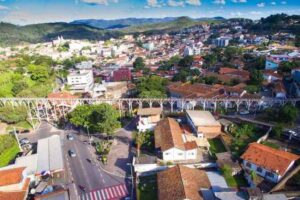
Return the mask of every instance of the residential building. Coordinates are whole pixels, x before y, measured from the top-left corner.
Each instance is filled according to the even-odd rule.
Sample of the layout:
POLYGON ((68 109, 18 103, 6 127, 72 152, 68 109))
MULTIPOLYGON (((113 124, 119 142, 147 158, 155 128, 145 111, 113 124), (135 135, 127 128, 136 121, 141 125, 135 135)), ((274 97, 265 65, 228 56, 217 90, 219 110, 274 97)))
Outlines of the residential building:
POLYGON ((206 172, 198 169, 190 168, 180 165, 176 165, 176 166, 168 169, 157 174, 158 192, 158 199, 161 200, 198 200, 209 199, 205 198, 207 191, 211 187, 210 182, 206 174, 206 172))
MULTIPOLYGON (((228 86, 217 84, 213 85, 209 85, 198 83, 193 84, 177 82, 178 83, 171 83, 166 87, 169 93, 171 98, 177 99, 176 104, 177 108, 182 110, 185 109, 191 109, 196 106, 197 102, 192 100, 188 102, 181 102, 180 98, 209 98, 236 98, 240 97, 251 98, 259 98, 259 95, 254 95, 247 93, 245 89, 246 85, 243 83, 233 86, 228 86)), ((216 109, 215 105, 210 103, 206 103, 201 105, 205 109, 216 109)), ((235 106, 230 103, 222 106, 229 108, 235 106)))
POLYGON ((174 119, 170 118, 167 118, 160 121, 155 128, 154 137, 155 135, 155 147, 159 157, 160 157, 165 161, 178 161, 195 160, 197 157, 197 149, 198 149, 196 141, 187 141, 185 136, 178 122, 174 119))
POLYGON ((144 132, 148 130, 152 131, 161 118, 162 110, 161 108, 140 108, 137 113, 138 117, 138 121, 137 128, 139 131, 140 132, 144 132))
POLYGON ((111 98, 111 99, 115 98, 119 98, 127 96, 127 88, 128 90, 127 83, 125 82, 108 82, 102 81, 102 83, 100 84, 95 84, 92 91, 92 97, 95 98, 111 98))
POLYGON ((74 93, 85 93, 91 91, 92 87, 93 89, 94 82, 93 71, 91 70, 80 70, 78 71, 74 71, 70 73, 67 77, 67 83, 70 87, 70 90, 74 93))
POLYGON ((209 111, 201 111, 191 110, 187 110, 186 112, 186 116, 188 123, 192 128, 194 133, 196 134, 198 138, 206 138, 206 139, 210 138, 214 138, 220 135, 221 131, 221 126, 220 122, 217 121, 209 111))
POLYGON ((247 149, 241 157, 242 161, 242 166, 245 171, 249 173, 253 171, 258 175, 264 178, 269 181, 276 183, 280 181, 283 176, 287 173, 289 169, 291 169, 296 161, 299 160, 300 156, 287 152, 280 150, 275 149, 258 143, 250 143, 247 149))
POLYGON ((0 199, 3 200, 26 200, 27 198, 29 187, 30 182, 30 178, 27 178, 25 167, 8 167, 10 168, 0 169, 0 199))
POLYGON ((265 68, 267 70, 276 70, 279 66, 280 63, 284 61, 289 61, 291 56, 283 54, 285 55, 270 55, 266 57, 266 61, 265 68))
POLYGON ((91 61, 84 61, 75 65, 75 68, 81 70, 89 70, 93 68, 93 62, 91 61))
POLYGON ((278 82, 274 82, 273 92, 275 97, 277 98, 281 98, 283 99, 287 98, 287 93, 284 85, 282 81, 276 81, 278 82))
POLYGON ((213 44, 217 46, 218 47, 224 47, 228 46, 230 41, 232 38, 228 37, 220 37, 218 38, 214 40, 213 39, 213 44))
POLYGON ((113 72, 113 75, 112 80, 116 82, 119 81, 131 81, 132 75, 131 77, 131 72, 129 68, 121 68, 113 72))
POLYGON ((264 70, 263 73, 264 81, 265 79, 268 83, 272 83, 273 82, 282 80, 282 75, 278 74, 278 72, 273 70, 264 70))

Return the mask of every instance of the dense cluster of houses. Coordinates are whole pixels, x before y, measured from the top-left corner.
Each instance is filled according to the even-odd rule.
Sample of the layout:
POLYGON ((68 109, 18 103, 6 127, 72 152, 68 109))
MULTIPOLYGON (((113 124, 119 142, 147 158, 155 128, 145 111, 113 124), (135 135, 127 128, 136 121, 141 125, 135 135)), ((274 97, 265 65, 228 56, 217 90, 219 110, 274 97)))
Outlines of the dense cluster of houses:
POLYGON ((250 143, 244 152, 240 157, 240 162, 233 161, 230 151, 216 154, 216 165, 206 164, 210 167, 216 167, 221 169, 225 166, 231 167, 232 176, 242 173, 249 186, 247 189, 239 190, 229 186, 222 175, 219 171, 205 169, 205 163, 208 162, 207 157, 210 151, 210 146, 209 139, 222 138, 226 130, 226 120, 212 115, 209 111, 189 110, 185 111, 184 116, 173 118, 169 117, 163 118, 161 108, 143 108, 138 110, 138 117, 137 128, 141 134, 146 131, 154 131, 155 154, 157 158, 155 162, 162 163, 169 163, 167 167, 162 168, 160 164, 158 164, 156 168, 148 163, 136 162, 136 173, 141 175, 157 171, 158 195, 159 199, 218 199, 244 199, 264 197, 263 199, 288 199, 284 194, 265 194, 259 193, 260 190, 265 191, 265 185, 276 185, 294 169, 300 156, 281 150, 267 146, 258 142, 250 143), (257 178, 252 178, 254 172, 257 178))

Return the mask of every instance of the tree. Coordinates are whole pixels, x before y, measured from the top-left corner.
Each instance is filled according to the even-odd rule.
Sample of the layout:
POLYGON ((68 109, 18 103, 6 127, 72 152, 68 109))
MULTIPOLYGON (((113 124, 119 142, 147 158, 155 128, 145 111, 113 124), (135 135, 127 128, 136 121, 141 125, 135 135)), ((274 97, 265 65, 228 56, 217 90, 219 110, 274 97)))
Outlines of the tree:
POLYGON ((225 59, 229 62, 234 58, 241 55, 242 53, 241 49, 238 47, 233 46, 230 46, 226 47, 226 48, 224 52, 224 55, 225 59))
POLYGON ((186 56, 180 60, 178 64, 179 67, 186 68, 190 68, 192 66, 193 62, 194 61, 193 56, 186 56))
POLYGON ((285 105, 281 108, 279 112, 280 120, 285 123, 289 123, 291 124, 295 122, 298 117, 299 113, 298 109, 294 106, 290 104, 287 104, 285 105))
POLYGON ((144 59, 141 57, 137 57, 135 61, 133 63, 133 68, 136 70, 143 70, 144 69, 146 65, 145 66, 144 59))
POLYGON ((300 35, 298 35, 300 34, 296 35, 295 41, 295 45, 296 47, 300 47, 300 35))
POLYGON ((209 54, 205 56, 204 55, 205 65, 205 66, 209 67, 207 68, 214 66, 217 62, 217 56, 214 54, 209 54))
POLYGON ((88 127, 91 132, 98 132, 105 133, 109 135, 113 135, 113 134, 116 129, 121 127, 121 125, 119 121, 118 122, 119 115, 118 111, 108 104, 101 104, 97 105, 84 105, 76 107, 69 115, 69 119, 71 123, 77 126, 79 126, 83 128, 88 127))
POLYGON ((28 116, 28 114, 27 110, 25 106, 22 106, 14 107, 10 105, 5 105, 4 107, 0 107, 0 120, 6 123, 10 124, 14 124, 19 122, 26 121, 28 116))
POLYGON ((49 79, 50 73, 49 75, 50 68, 49 70, 46 66, 40 65, 36 65, 32 64, 28 66, 29 73, 31 74, 31 79, 35 81, 41 82, 45 82, 49 79))
POLYGON ((118 111, 108 104, 98 104, 100 105, 96 105, 92 106, 92 111, 89 117, 90 126, 92 131, 95 131, 108 134, 109 136, 113 135, 115 130, 121 127, 121 125, 118 119, 119 115, 118 111))
POLYGON ((141 148, 144 143, 146 139, 145 135, 144 133, 134 132, 133 135, 134 140, 136 145, 137 145, 137 157, 141 156, 140 155, 140 152, 141 148))
POLYGON ((250 82, 252 85, 261 86, 262 83, 264 79, 262 72, 259 70, 253 70, 250 75, 250 82))
POLYGON ((22 91, 26 89, 27 87, 28 89, 28 85, 25 81, 19 80, 21 81, 16 82, 12 88, 12 91, 14 95, 15 96, 21 92, 22 91))
POLYGON ((149 76, 141 78, 137 84, 137 88, 139 96, 140 97, 145 97, 147 96, 149 98, 162 98, 166 97, 166 90, 167 80, 158 76, 154 75, 150 75, 152 76, 149 76))
POLYGON ((91 125, 89 119, 90 114, 91 116, 92 111, 92 107, 88 105, 80 105, 82 106, 77 106, 69 115, 69 119, 72 124, 78 126, 84 127, 85 126, 89 126, 91 125))

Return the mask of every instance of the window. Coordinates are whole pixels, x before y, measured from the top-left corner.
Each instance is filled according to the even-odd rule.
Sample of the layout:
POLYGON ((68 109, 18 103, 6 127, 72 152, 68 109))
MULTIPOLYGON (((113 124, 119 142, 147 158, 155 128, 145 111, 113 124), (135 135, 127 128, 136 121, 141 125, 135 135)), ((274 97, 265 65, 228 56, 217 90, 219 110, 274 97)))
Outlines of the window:
POLYGON ((165 155, 169 155, 169 153, 164 153, 165 155))
POLYGON ((274 174, 270 172, 266 172, 266 176, 268 176, 272 178, 274 177, 274 174))
POLYGON ((247 162, 246 165, 247 167, 251 168, 252 164, 251 166, 251 163, 247 162))
POLYGON ((178 153, 178 156, 182 156, 184 154, 182 153, 178 153))
POLYGON ((261 167, 257 167, 257 172, 261 172, 260 173, 262 172, 262 168, 261 167))

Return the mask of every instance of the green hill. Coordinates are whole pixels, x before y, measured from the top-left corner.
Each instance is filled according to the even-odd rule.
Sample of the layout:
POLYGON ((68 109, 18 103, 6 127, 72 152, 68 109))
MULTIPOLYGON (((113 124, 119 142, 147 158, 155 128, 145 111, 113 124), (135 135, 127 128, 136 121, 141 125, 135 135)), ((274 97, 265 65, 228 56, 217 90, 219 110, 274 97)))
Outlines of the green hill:
POLYGON ((154 23, 141 25, 131 26, 122 30, 121 31, 121 32, 126 33, 147 33, 164 32, 168 32, 179 31, 182 29, 187 28, 206 23, 218 23, 222 20, 212 19, 203 20, 197 19, 192 19, 188 17, 180 17, 175 20, 170 22, 154 23))
POLYGON ((7 23, 0 23, 0 46, 14 45, 22 43, 34 43, 50 41, 58 37, 58 36, 62 36, 67 39, 84 39, 93 40, 106 39, 112 37, 116 37, 120 35, 120 33, 113 31, 108 31, 101 29, 96 28, 85 25, 77 25, 65 23, 50 23, 29 25, 23 26, 19 26, 7 23))

